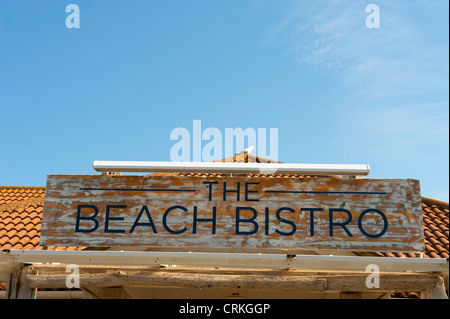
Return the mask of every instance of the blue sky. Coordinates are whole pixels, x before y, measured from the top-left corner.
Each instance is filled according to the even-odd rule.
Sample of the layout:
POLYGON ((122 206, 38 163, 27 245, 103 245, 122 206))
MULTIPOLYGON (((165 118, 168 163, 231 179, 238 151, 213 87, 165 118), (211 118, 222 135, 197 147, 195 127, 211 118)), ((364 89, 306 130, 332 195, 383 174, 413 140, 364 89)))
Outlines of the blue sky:
POLYGON ((364 1, 212 0, 122 1, 0 0, 0 118, 2 137, 0 147, 0 185, 45 186, 47 174, 95 174, 92 167, 93 160, 131 160, 168 161, 174 141, 169 138, 172 130, 180 126, 192 130, 193 120, 202 120, 202 128, 215 127, 224 132, 226 128, 278 128, 278 159, 283 162, 314 163, 370 164, 372 178, 415 178, 421 181, 422 195, 445 201, 449 199, 449 80, 449 31, 448 1, 392 1, 378 0, 364 1), (67 29, 65 8, 72 2, 80 7, 80 29, 67 29), (380 28, 366 28, 366 8, 372 2, 380 7, 380 28))

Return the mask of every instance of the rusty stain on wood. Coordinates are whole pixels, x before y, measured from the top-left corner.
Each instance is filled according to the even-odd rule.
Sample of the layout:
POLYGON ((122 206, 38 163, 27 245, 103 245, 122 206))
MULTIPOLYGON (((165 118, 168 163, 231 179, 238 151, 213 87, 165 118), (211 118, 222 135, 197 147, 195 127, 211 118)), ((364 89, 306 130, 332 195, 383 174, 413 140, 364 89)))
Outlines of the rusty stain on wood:
POLYGON ((90 246, 128 246, 175 247, 190 251, 220 248, 293 251, 303 249, 336 249, 356 251, 389 251, 418 252, 424 249, 420 188, 418 179, 344 179, 329 177, 309 178, 225 177, 169 176, 146 176, 50 175, 47 180, 41 236, 41 245, 90 246))

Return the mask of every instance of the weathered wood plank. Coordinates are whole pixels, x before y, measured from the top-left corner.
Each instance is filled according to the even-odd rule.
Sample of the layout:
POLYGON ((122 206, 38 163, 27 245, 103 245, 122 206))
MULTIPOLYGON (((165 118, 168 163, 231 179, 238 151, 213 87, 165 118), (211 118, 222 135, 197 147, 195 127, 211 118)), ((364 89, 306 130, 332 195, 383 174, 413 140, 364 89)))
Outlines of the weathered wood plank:
MULTIPOLYGON (((286 277, 282 276, 252 275, 220 275, 200 273, 179 273, 159 271, 149 272, 150 271, 138 272, 117 271, 113 273, 101 273, 80 275, 80 284, 84 287, 102 287, 125 286, 168 286, 185 287, 208 288, 229 288, 252 289, 270 289, 297 290, 325 291, 326 286, 326 280, 318 278, 314 276, 290 276, 286 277)), ((28 277, 29 286, 36 288, 61 288, 65 286, 66 275, 33 275, 28 277)))
MULTIPOLYGON (((367 273, 332 273, 324 274, 318 273, 310 274, 306 273, 288 274, 279 273, 275 274, 260 272, 249 274, 235 273, 237 274, 223 273, 199 272, 157 271, 115 271, 117 272, 80 274, 79 281, 81 287, 114 287, 133 286, 148 287, 152 286, 191 287, 205 289, 209 288, 242 289, 255 289, 319 291, 356 292, 392 291, 405 290, 426 290, 436 287, 439 279, 438 274, 428 273, 417 274, 409 273, 380 274, 380 286, 376 288, 367 287, 366 283, 367 273)), ((64 288, 67 276, 66 274, 47 274, 45 275, 28 275, 27 280, 29 288, 64 288)))
POLYGON ((138 245, 160 247, 185 247, 187 251, 199 248, 221 248, 240 249, 244 248, 293 250, 298 249, 341 249, 357 251, 424 251, 420 189, 418 180, 313 178, 209 177, 157 176, 97 176, 53 175, 48 177, 41 238, 41 245, 96 246, 129 246, 138 245))

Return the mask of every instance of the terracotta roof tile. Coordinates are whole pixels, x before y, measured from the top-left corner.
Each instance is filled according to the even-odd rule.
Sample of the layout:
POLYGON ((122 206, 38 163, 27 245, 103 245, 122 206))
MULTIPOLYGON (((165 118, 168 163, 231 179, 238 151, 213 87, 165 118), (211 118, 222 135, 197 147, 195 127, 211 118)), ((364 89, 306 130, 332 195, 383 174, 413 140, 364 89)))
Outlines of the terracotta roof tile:
POLYGON ((419 299, 420 297, 420 293, 418 292, 396 292, 397 293, 393 293, 391 296, 395 298, 406 298, 419 299))
POLYGON ((43 198, 45 191, 45 187, 12 187, 0 186, 0 206, 6 204, 10 204, 11 202, 18 203, 25 200, 43 198))
MULTIPOLYGON (((449 242, 448 238, 449 234, 449 205, 448 203, 428 198, 422 196, 422 212, 424 231, 425 250, 424 255, 425 258, 449 258, 449 242)), ((399 256, 398 253, 380 253, 379 255, 390 257, 399 256)))
MULTIPOLYGON (((45 187, 10 187, 0 186, 0 249, 44 249, 39 245, 43 206, 45 191, 45 187)), ((52 247, 53 250, 80 250, 84 247, 52 247)))

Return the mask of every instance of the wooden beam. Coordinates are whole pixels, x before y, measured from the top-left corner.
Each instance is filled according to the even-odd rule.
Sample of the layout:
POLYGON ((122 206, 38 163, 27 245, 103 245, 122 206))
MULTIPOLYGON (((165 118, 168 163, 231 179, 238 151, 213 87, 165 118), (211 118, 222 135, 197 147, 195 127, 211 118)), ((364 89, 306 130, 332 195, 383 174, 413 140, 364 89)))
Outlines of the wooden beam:
POLYGON ((361 299, 361 293, 359 292, 341 292, 339 296, 340 299, 361 299))
POLYGON ((125 293, 123 287, 89 287, 81 289, 91 297, 97 299, 125 299, 125 293))
MULTIPOLYGON (((435 288, 439 281, 439 275, 434 273, 424 273, 420 274, 408 273, 380 274, 380 288, 370 288, 366 286, 367 273, 307 273, 287 271, 278 273, 256 272, 226 272, 222 273, 209 270, 197 271, 172 271, 163 270, 159 271, 122 271, 80 274, 80 287, 105 287, 138 286, 144 287, 149 286, 185 287, 206 289, 210 288, 220 289, 224 288, 231 289, 258 289, 281 290, 343 292, 391 292, 405 290, 426 290, 435 288)), ((27 279, 30 287, 37 288, 64 288, 67 274, 29 275, 27 279)))
POLYGON ((345 274, 329 276, 326 277, 327 281, 327 291, 354 292, 367 292, 382 291, 386 292, 403 291, 420 290, 418 291, 429 289, 436 286, 439 277, 438 274, 432 273, 425 273, 421 274, 413 273, 381 273, 379 280, 380 285, 379 288, 370 288, 366 286, 366 281, 368 274, 364 273, 365 274, 345 274))
POLYGON ((71 264, 84 265, 137 266, 159 266, 160 264, 185 265, 205 267, 274 268, 293 268, 305 270, 328 271, 365 271, 368 264, 374 264, 378 266, 381 272, 449 272, 448 260, 444 258, 396 258, 352 256, 304 255, 297 255, 290 259, 284 254, 230 253, 162 252, 138 251, 62 251, 12 250, 7 253, 0 254, 0 265, 13 263, 22 264, 45 263, 71 264))
MULTIPOLYGON (((84 287, 138 286, 168 286, 185 287, 208 288, 265 289, 324 291, 326 288, 326 279, 318 278, 311 276, 272 276, 250 275, 218 275, 191 273, 175 273, 162 271, 154 272, 150 271, 142 272, 130 272, 119 271, 112 273, 107 273, 80 275, 80 284, 84 287)), ((66 275, 32 275, 28 278, 30 287, 39 288, 60 288, 65 287, 66 275)))

